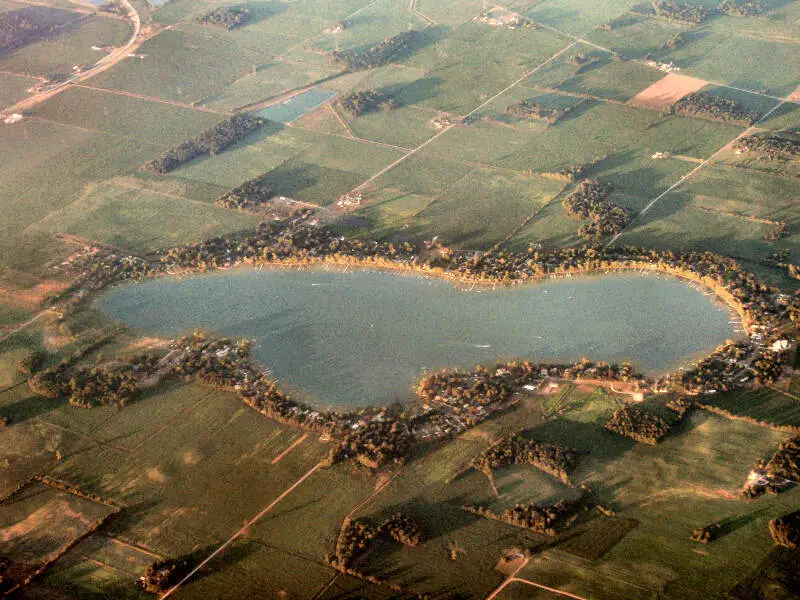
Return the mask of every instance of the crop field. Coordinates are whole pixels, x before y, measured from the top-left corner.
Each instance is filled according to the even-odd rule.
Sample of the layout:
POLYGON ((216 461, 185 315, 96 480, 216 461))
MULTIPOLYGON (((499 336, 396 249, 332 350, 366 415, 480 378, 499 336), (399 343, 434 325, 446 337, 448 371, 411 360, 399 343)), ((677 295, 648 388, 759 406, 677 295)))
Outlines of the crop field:
POLYGON ((688 35, 686 28, 682 25, 669 23, 665 20, 657 19, 634 13, 626 13, 607 22, 609 29, 596 29, 589 33, 587 38, 592 42, 612 50, 629 59, 640 59, 649 54, 655 53, 664 49, 667 42, 679 34, 688 35))
POLYGON ((57 488, 35 482, 26 486, 11 498, 4 501, 0 522, 0 531, 2 535, 4 556, 29 569, 34 569, 42 564, 55 559, 64 546, 86 534, 115 509, 57 488))
POLYGON ((708 404, 743 419, 748 419, 777 426, 789 426, 796 427, 800 426, 800 403, 788 396, 778 391, 766 390, 745 390, 723 394, 705 401, 708 404))
POLYGON ((35 78, 18 75, 7 72, 0 72, 0 107, 9 106, 28 96, 27 90, 36 84, 39 80, 35 78))
POLYGON ((486 169, 477 169, 449 187, 417 215, 408 235, 428 239, 439 234, 448 245, 464 248, 486 248, 514 233, 523 222, 556 195, 564 187, 562 182, 486 169))
POLYGON ((36 107, 32 114, 39 118, 137 140, 141 142, 168 147, 176 145, 223 120, 226 116, 110 92, 103 90, 76 86, 68 89, 36 107))
POLYGON ((240 50, 213 32, 199 31, 190 28, 185 30, 174 29, 165 31, 145 42, 137 52, 145 58, 128 58, 113 68, 98 75, 92 79, 93 85, 98 87, 131 92, 191 104, 200 102, 214 96, 251 71, 253 64, 259 64, 259 54, 240 50), (194 51, 202 46, 203 52, 194 51))
POLYGON ((795 90, 800 73, 800 67, 795 59, 797 47, 796 42, 776 41, 761 38, 732 35, 728 32, 717 32, 712 29, 691 39, 687 44, 676 49, 658 54, 658 59, 665 62, 673 61, 684 66, 684 71, 688 74, 712 81, 721 81, 735 86, 758 91, 764 90, 771 95, 782 97, 795 90), (779 69, 764 69, 765 64, 780 64, 785 67, 779 69))
POLYGON ((800 250, 796 224, 800 218, 796 203, 792 199, 800 190, 795 180, 761 172, 720 167, 710 167, 699 173, 687 184, 665 197, 625 233, 623 243, 645 243, 662 247, 704 248, 754 260, 764 258, 775 249, 800 250), (790 235, 776 241, 765 239, 777 222, 786 222, 790 235), (674 234, 681 231, 680 239, 675 239, 674 234))
POLYGON ((103 55, 97 51, 92 50, 90 46, 120 46, 131 36, 131 27, 125 20, 102 17, 91 17, 63 27, 55 37, 44 39, 0 55, 0 70, 9 71, 23 75, 38 76, 45 76, 55 73, 70 73, 73 66, 92 64, 103 55))
POLYGON ((60 232, 83 239, 91 240, 126 249, 135 253, 146 253, 180 244, 253 228, 259 222, 258 218, 246 214, 215 207, 203 203, 165 195, 130 186, 109 182, 90 187, 83 196, 63 209, 53 212, 32 227, 39 231, 60 232))
POLYGON ((68 551, 41 579, 40 583, 34 583, 31 589, 32 594, 45 593, 48 588, 53 588, 88 599, 98 599, 112 597, 127 600, 142 600, 152 597, 135 587, 134 583, 144 571, 157 557, 123 542, 97 534, 93 534, 68 551))
POLYGON ((294 89, 304 87, 325 80, 337 71, 324 66, 302 64, 277 61, 258 68, 255 73, 249 73, 234 82, 223 91, 204 100, 201 105, 215 109, 234 110, 257 103, 266 99, 279 96, 294 89))

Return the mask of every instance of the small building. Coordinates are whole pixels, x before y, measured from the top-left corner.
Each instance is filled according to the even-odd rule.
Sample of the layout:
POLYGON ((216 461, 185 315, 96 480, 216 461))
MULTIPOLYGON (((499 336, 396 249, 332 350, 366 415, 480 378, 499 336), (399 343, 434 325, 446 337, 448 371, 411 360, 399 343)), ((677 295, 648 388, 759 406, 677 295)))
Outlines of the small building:
POLYGON ((14 124, 19 122, 23 120, 23 115, 19 113, 13 113, 7 116, 3 119, 4 124, 14 124))
POLYGON ((783 339, 775 341, 770 347, 770 350, 777 353, 783 353, 789 349, 789 344, 788 340, 783 339))

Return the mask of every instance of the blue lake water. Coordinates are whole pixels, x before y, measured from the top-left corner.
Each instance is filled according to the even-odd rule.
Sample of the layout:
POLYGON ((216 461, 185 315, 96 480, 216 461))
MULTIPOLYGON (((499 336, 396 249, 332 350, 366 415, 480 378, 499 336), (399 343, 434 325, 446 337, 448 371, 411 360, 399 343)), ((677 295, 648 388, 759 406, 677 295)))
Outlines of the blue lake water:
POLYGON ((338 93, 331 91, 318 88, 313 88, 299 94, 281 103, 270 106, 256 113, 257 116, 273 121, 283 123, 289 123, 299 118, 330 99, 338 93))
POLYGON ((109 289, 96 305, 109 316, 145 333, 172 336, 197 328, 225 335, 255 339, 254 357, 289 389, 302 390, 304 398, 320 405, 386 404, 409 399, 411 386, 423 370, 449 366, 469 367, 501 358, 571 360, 586 356, 596 360, 616 361, 631 360, 642 370, 652 374, 674 369, 735 336, 730 309, 678 279, 635 273, 563 279, 516 287, 478 288, 468 292, 446 280, 371 270, 342 272, 242 268, 226 271, 180 278, 161 278, 109 289))

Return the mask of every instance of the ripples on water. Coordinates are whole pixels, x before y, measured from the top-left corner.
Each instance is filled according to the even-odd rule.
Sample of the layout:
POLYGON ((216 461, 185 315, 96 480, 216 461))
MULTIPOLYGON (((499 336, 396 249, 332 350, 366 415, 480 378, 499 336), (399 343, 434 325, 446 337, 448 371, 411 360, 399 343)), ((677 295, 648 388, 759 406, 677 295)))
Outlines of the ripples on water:
POLYGON ((255 338, 254 357, 285 385, 309 394, 305 397, 322 405, 385 404, 410 398, 410 387, 423 370, 449 366, 468 367, 506 357, 571 361, 586 355, 596 360, 616 361, 631 360, 642 370, 651 374, 673 369, 735 336, 730 312, 701 291, 677 279, 634 273, 564 279, 510 288, 478 288, 465 292, 446 280, 365 270, 347 272, 238 269, 177 279, 165 278, 113 288, 100 299, 98 306, 110 316, 146 333, 172 336, 197 328, 231 336, 255 338))

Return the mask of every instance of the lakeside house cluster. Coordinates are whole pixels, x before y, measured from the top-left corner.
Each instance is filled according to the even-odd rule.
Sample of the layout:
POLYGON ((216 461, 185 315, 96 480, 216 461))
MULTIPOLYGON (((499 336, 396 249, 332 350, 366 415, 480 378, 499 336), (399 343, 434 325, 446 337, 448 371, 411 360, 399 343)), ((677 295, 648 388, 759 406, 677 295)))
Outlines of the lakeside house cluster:
MULTIPOLYGON (((798 315, 798 304, 742 269, 734 260, 707 252, 677 253, 630 247, 603 249, 587 247, 544 250, 532 246, 527 252, 458 253, 432 242, 419 249, 409 243, 395 244, 343 238, 320 226, 306 214, 259 226, 253 234, 228 238, 218 237, 205 242, 169 249, 152 261, 96 249, 75 256, 66 266, 75 276, 74 284, 54 300, 54 306, 64 314, 94 292, 114 282, 244 265, 286 265, 343 264, 418 271, 463 282, 498 284, 514 284, 550 277, 630 270, 659 271, 706 285, 738 312, 751 339, 724 345, 692 369, 653 381, 634 372, 630 365, 610 365, 584 360, 569 366, 520 362, 499 363, 493 370, 479 367, 470 372, 445 371, 422 378, 417 390, 421 403, 396 416, 381 409, 364 409, 347 414, 319 410, 295 401, 277 389, 270 377, 250 362, 248 343, 206 339, 202 334, 179 339, 169 357, 169 370, 160 365, 159 372, 197 378, 208 385, 235 391, 246 404, 271 418, 320 433, 324 438, 336 441, 330 456, 330 463, 352 457, 371 468, 405 457, 416 443, 436 441, 465 430, 514 403, 516 391, 539 391, 558 381, 575 380, 591 383, 624 382, 640 400, 645 393, 675 391, 698 397, 757 382, 772 382, 780 375, 789 340, 775 340, 774 328, 787 314, 798 315)), ((64 368, 51 389, 66 389, 71 370, 64 368)), ((105 369, 97 368, 79 378, 90 387, 94 385, 89 377, 101 377, 105 369)), ((141 372, 152 377, 152 367, 141 372)))

